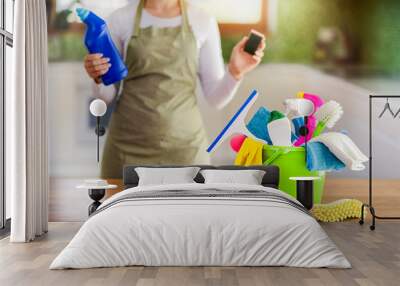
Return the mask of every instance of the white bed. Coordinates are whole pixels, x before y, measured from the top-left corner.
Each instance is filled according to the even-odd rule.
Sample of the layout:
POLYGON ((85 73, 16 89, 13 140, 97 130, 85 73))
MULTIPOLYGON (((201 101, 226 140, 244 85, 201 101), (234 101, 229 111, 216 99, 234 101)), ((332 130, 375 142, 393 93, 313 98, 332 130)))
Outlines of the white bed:
POLYGON ((135 187, 126 190, 105 201, 94 215, 87 220, 73 239, 51 264, 50 269, 108 267, 135 265, 158 266, 276 266, 350 268, 350 264, 342 253, 330 239, 315 219, 300 207, 298 202, 276 189, 261 186, 230 184, 203 184, 193 183, 172 185, 135 187), (146 193, 151 194, 176 191, 175 196, 147 197, 146 193), (234 195, 221 196, 213 195, 217 192, 223 192, 234 195), (196 192, 210 195, 194 196, 189 195, 196 192), (252 191, 257 192, 261 197, 253 197, 252 191))

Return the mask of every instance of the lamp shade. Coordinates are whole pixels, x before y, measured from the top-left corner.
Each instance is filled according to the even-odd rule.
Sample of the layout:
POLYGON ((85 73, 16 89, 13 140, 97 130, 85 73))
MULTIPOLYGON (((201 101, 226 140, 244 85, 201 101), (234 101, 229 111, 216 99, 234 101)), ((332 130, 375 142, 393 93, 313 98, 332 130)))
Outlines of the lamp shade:
POLYGON ((107 106, 105 102, 103 100, 99 99, 96 99, 92 101, 90 105, 90 113, 94 116, 99 117, 103 116, 106 112, 107 110, 107 106))

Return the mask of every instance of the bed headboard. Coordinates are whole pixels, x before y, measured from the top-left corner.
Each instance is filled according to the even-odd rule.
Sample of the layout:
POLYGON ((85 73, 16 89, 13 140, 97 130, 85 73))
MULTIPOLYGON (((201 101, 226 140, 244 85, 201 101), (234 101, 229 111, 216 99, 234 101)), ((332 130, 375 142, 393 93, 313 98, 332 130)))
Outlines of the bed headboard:
MULTIPOLYGON (((247 166, 249 167, 228 165, 223 166, 201 165, 190 165, 199 167, 203 170, 204 169, 210 169, 233 170, 237 170, 254 169, 267 171, 262 180, 262 185, 267 187, 278 188, 279 180, 279 168, 276 166, 267 166, 263 165, 257 166, 247 166)), ((135 170, 136 167, 162 167, 160 168, 183 167, 181 166, 172 165, 168 166, 157 166, 129 165, 125 165, 123 171, 123 179, 124 189, 134 187, 138 185, 139 178, 135 170)), ((200 173, 193 179, 198 183, 204 183, 204 179, 200 173)))

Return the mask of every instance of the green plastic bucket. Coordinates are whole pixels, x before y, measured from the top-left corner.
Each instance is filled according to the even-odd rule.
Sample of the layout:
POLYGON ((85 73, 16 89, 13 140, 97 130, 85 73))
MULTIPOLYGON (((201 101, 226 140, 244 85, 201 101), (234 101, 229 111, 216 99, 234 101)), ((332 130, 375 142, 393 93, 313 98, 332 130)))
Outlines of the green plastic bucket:
POLYGON ((321 203, 324 188, 325 178, 325 172, 321 171, 309 171, 306 166, 305 155, 305 147, 291 147, 281 146, 263 145, 263 165, 274 165, 279 167, 280 171, 279 189, 296 198, 296 182, 289 179, 291 177, 314 176, 320 177, 322 179, 314 181, 314 203, 321 203))

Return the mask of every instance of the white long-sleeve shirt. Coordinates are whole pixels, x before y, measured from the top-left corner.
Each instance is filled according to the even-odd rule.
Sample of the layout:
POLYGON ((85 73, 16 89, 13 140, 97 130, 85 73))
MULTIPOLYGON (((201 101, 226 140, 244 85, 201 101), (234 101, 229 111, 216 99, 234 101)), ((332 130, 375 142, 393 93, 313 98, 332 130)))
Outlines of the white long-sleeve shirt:
MULTIPOLYGON (((198 76, 203 93, 208 103, 218 108, 224 107, 233 97, 239 83, 225 68, 222 55, 220 36, 218 26, 215 18, 211 17, 195 6, 189 3, 187 6, 189 22, 197 42, 199 59, 198 76)), ((136 14, 136 9, 139 1, 135 1, 126 6, 117 10, 112 13, 107 21, 108 28, 117 47, 125 60, 128 45, 133 31, 134 21, 136 14)), ((165 18, 155 17, 143 9, 140 27, 143 28, 150 26, 159 27, 175 27, 181 25, 181 16, 170 18, 165 18)), ((94 96, 102 99, 107 102, 111 102, 117 92, 115 85, 106 86, 102 84, 94 84, 93 87, 94 96)), ((118 92, 124 87, 122 83, 121 88, 118 92)))

